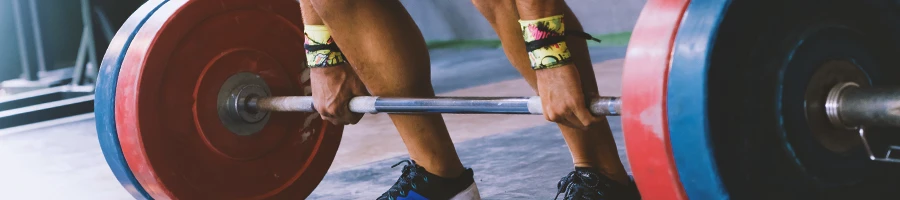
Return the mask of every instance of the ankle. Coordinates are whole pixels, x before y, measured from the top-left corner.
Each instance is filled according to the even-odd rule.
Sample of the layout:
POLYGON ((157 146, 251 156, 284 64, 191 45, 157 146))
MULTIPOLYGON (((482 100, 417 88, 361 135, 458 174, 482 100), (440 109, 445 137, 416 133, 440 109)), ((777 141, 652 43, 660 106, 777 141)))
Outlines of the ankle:
POLYGON ((466 170, 466 168, 460 163, 452 165, 443 165, 431 163, 418 163, 418 161, 413 161, 419 166, 423 168, 427 172, 439 177, 447 179, 454 179, 459 177, 463 175, 466 170))
POLYGON ((579 171, 587 171, 595 173, 601 175, 606 176, 606 177, 623 185, 631 185, 632 181, 630 177, 627 173, 624 172, 620 173, 611 173, 608 171, 597 167, 583 166, 585 165, 580 166, 577 163, 574 170, 579 171))
POLYGON ((431 170, 433 169, 426 167, 422 167, 424 168, 430 173, 439 177, 447 179, 455 179, 461 176, 462 176, 466 169, 462 167, 456 168, 438 168, 434 170, 431 170))

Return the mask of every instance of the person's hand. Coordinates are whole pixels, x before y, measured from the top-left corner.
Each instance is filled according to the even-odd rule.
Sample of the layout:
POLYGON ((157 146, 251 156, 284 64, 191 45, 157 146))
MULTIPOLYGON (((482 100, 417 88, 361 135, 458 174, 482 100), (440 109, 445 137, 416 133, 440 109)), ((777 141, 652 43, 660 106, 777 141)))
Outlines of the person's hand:
POLYGON ((352 113, 349 109, 349 103, 352 98, 356 96, 364 96, 369 95, 364 85, 349 65, 345 64, 344 65, 320 68, 314 68, 310 69, 310 73, 312 93, 315 108, 323 119, 331 122, 336 125, 356 124, 362 117, 364 113, 352 113))
POLYGON ((591 114, 588 109, 584 92, 582 90, 581 82, 578 70, 575 66, 570 64, 570 65, 549 69, 536 70, 538 92, 542 102, 543 114, 547 120, 559 123, 570 127, 584 130, 594 123, 600 122, 601 119, 591 114))

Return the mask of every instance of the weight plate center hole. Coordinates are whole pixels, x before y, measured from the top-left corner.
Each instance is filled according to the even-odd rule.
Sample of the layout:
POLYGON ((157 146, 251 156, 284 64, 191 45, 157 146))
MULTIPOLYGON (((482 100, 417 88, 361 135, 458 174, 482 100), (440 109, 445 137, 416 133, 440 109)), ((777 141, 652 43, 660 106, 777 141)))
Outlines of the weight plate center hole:
POLYGON ((824 63, 816 70, 810 79, 805 92, 806 118, 813 137, 828 150, 838 153, 846 152, 862 144, 856 132, 857 131, 839 128, 835 127, 829 119, 826 110, 826 101, 829 93, 836 85, 847 82, 851 82, 868 85, 869 81, 865 72, 851 60, 831 60, 824 63))
POLYGON ((270 91, 264 80, 259 76, 255 74, 246 72, 240 72, 230 77, 223 83, 218 95, 218 108, 220 120, 224 126, 234 134, 245 136, 251 135, 258 132, 264 128, 269 118, 269 113, 255 109, 252 105, 257 98, 270 96, 270 91))

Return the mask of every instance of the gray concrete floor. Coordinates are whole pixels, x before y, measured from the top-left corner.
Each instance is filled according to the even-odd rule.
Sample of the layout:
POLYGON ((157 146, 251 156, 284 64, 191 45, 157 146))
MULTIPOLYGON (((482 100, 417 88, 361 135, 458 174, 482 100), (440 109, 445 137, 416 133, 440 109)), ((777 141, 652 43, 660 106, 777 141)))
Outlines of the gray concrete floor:
MULTIPOLYGON (((76 117, 47 122, 31 126, 0 130, 0 199, 131 199, 110 172, 99 147, 92 115, 83 115, 76 117)), ((478 183, 483 197, 491 199, 547 199, 554 195, 556 181, 572 168, 570 156, 558 130, 552 125, 543 125, 535 127, 473 139, 458 143, 459 152, 464 163, 475 170, 478 183)), ((441 93, 507 80, 520 78, 499 49, 442 50, 432 52, 434 85, 437 91, 441 93)), ((393 157, 330 172, 310 199, 372 199, 385 190, 394 182, 399 174, 399 169, 391 169, 390 165, 400 160, 405 156, 393 157)), ((610 48, 591 48, 592 59, 595 63, 624 56, 624 47, 610 48)), ((618 120, 612 117, 610 121, 616 134, 617 143, 622 144, 621 131, 618 120)), ((624 153, 623 146, 619 146, 620 154, 624 153)))
MULTIPOLYGON (((556 194, 556 185, 560 178, 573 170, 572 159, 565 142, 556 125, 550 124, 503 134, 489 136, 456 144, 462 163, 475 171, 475 180, 483 199, 552 199, 556 194)), ((396 181, 400 174, 400 167, 392 169, 391 165, 409 157, 402 156, 371 163, 343 171, 328 174, 309 199, 373 199, 388 189, 396 181)), ((612 116, 609 121, 615 135, 620 156, 628 168, 620 119, 612 116)))
MULTIPOLYGON (((426 40, 490 39, 497 39, 496 34, 488 22, 476 8, 472 2, 468 0, 400 0, 421 30, 426 40)), ((642 8, 646 4, 646 0, 567 0, 566 2, 582 24, 586 32, 594 34, 603 34, 632 31, 642 8)))

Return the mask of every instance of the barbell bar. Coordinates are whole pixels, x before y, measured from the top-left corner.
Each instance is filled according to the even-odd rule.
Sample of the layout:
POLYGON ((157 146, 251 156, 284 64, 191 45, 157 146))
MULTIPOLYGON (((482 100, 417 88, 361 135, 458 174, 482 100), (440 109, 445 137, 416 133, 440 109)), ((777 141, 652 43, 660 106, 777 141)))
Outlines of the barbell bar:
MULTIPOLYGON (((371 96, 361 96, 352 98, 349 104, 351 112, 360 113, 443 113, 466 114, 524 114, 539 115, 543 114, 542 102, 539 96, 525 97, 448 97, 426 98, 395 98, 371 96)), ((284 96, 282 97, 263 97, 251 98, 245 102, 246 109, 253 111, 299 112, 316 112, 313 103, 313 98, 309 96, 284 96)), ((599 97, 589 102, 589 109, 592 114, 600 116, 618 116, 621 112, 621 99, 617 97, 599 97)))
MULTIPOLYGON (((349 104, 350 112, 361 113, 441 113, 464 114, 522 114, 543 115, 542 102, 539 96, 523 97, 447 97, 425 98, 409 98, 366 96, 353 97, 349 104)), ((824 106, 829 119, 834 127, 851 129, 860 126, 881 126, 900 127, 900 89, 888 88, 860 88, 858 84, 850 82, 845 82, 837 85, 831 90, 824 106)), ((287 96, 265 97, 256 96, 229 102, 234 102, 238 112, 316 112, 312 96, 287 96)), ((593 99, 588 105, 591 113, 598 116, 620 116, 622 102, 620 97, 605 96, 593 99)), ((232 98, 240 98, 240 95, 232 95, 232 98)))
POLYGON ((900 127, 900 90, 888 88, 861 88, 859 84, 851 82, 844 82, 833 87, 830 91, 825 102, 826 112, 830 122, 838 128, 856 129, 860 126, 879 126, 900 127))

